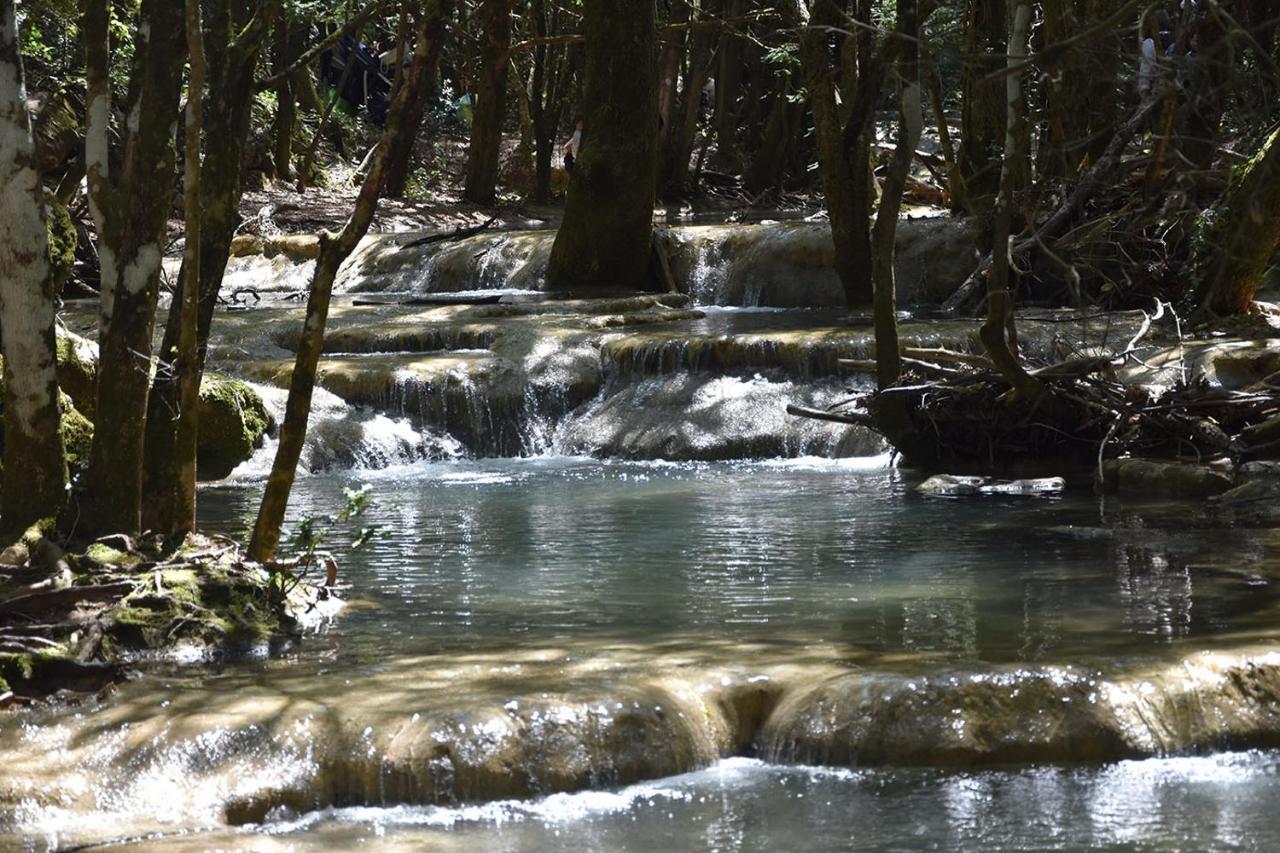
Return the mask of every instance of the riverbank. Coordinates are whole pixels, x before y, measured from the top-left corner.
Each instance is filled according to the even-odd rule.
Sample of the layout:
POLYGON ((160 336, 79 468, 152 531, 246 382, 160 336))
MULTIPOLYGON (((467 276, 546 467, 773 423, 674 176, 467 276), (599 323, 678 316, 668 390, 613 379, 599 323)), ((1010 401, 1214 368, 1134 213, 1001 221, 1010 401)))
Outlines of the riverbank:
POLYGON ((35 527, 0 555, 0 707, 26 707, 51 701, 78 702, 89 696, 104 697, 151 661, 195 662, 261 656, 278 650, 298 637, 302 625, 335 613, 340 601, 311 578, 285 574, 245 561, 236 542, 221 536, 188 535, 176 544, 157 537, 110 536, 68 551, 35 527))

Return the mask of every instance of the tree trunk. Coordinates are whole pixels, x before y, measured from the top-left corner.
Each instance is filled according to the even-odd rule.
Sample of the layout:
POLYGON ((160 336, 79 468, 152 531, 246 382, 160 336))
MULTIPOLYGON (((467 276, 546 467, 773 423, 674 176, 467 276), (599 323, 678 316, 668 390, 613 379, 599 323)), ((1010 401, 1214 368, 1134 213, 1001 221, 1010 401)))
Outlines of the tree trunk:
POLYGON ((916 0, 896 0, 897 26, 894 38, 899 39, 897 68, 899 112, 898 135, 892 160, 885 177, 882 197, 873 232, 874 320, 878 388, 882 390, 896 383, 902 374, 896 314, 896 286, 894 270, 896 230, 904 190, 916 149, 923 131, 922 92, 919 79, 918 40, 919 27, 916 0))
MULTIPOLYGON (((742 85, 745 45, 744 40, 730 29, 725 29, 721 37, 718 68, 716 76, 716 105, 714 119, 714 135, 716 142, 716 166, 731 171, 736 171, 740 166, 737 137, 738 103, 742 85)), ((746 8, 746 0, 724 0, 724 17, 734 17, 742 15, 746 8)))
MULTIPOLYGON (((290 75, 284 75, 276 86, 277 105, 272 130, 275 178, 285 181, 292 180, 293 137, 297 122, 297 99, 290 75)), ((291 25, 288 15, 282 14, 276 19, 273 52, 274 71, 278 74, 291 66, 301 51, 294 31, 304 28, 291 25)))
POLYGON ((184 232, 185 239, 180 287, 174 301, 182 304, 176 354, 171 367, 178 406, 173 418, 173 477, 157 485, 161 491, 152 502, 160 511, 152 529, 172 536, 194 531, 196 522, 196 464, 197 416, 201 370, 197 341, 201 236, 200 183, 201 165, 202 103, 206 75, 200 0, 185 0, 186 34, 190 65, 186 114, 184 163, 184 232))
POLYGON ((109 112, 108 0, 90 0, 83 33, 87 46, 89 127, 85 138, 92 211, 97 225, 102 277, 95 429, 80 516, 83 533, 140 533, 145 432, 153 333, 166 221, 170 210, 175 163, 171 124, 178 108, 185 54, 184 5, 163 0, 143 0, 135 40, 136 52, 127 115, 134 116, 127 125, 120 178, 112 181, 107 169, 109 112))
POLYGON ((1001 166, 1001 147, 1005 134, 1004 87, 999 79, 987 79, 991 72, 998 70, 1006 48, 1006 10, 1004 0, 969 0, 965 23, 965 52, 968 60, 963 65, 962 93, 961 142, 957 158, 957 167, 949 182, 954 206, 980 216, 989 215, 999 190, 1001 166))
POLYGON ((37 520, 58 516, 66 498, 66 463, 60 429, 59 394, 56 376, 55 298, 48 254, 48 237, 43 214, 45 198, 37 166, 26 101, 14 0, 0 0, 0 317, 4 364, 4 446, 3 491, 0 506, 4 530, 18 533, 37 520))
POLYGON ((452 17, 454 0, 430 0, 421 14, 427 15, 427 31, 429 40, 428 57, 420 72, 426 77, 415 90, 418 94, 416 100, 406 106, 403 131, 397 135, 387 154, 385 197, 403 198, 410 171, 412 155, 421 125, 427 102, 437 90, 437 72, 448 31, 448 24, 452 17))
MULTIPOLYGON (((669 173, 669 165, 666 159, 676 132, 679 82, 686 54, 687 26, 676 29, 665 29, 660 37, 661 49, 658 70, 658 111, 661 127, 659 143, 660 158, 659 177, 669 173)), ((670 7, 669 24, 686 24, 691 18, 691 0, 674 0, 670 7)))
POLYGON ((687 67, 684 79, 682 95, 673 119, 675 123, 664 149, 659 174, 659 184, 665 197, 682 196, 688 188, 692 154, 702 108, 702 94, 710 75, 714 32, 704 26, 695 27, 689 43, 687 67))
POLYGON ((1011 229, 1014 189, 1020 164, 1026 155, 1024 147, 1025 107, 1022 88, 1022 70, 1014 71, 1025 61, 1032 13, 1030 0, 1014 0, 1014 10, 1008 49, 1006 82, 1006 133, 1004 159, 994 220, 993 255, 988 280, 987 316, 980 330, 980 337, 991 360, 1019 395, 1032 399, 1041 391, 1041 383, 1026 372, 1019 362, 1013 316, 1013 303, 1009 270, 1011 229))
MULTIPOLYGON (((832 38, 824 27, 844 27, 840 5, 836 0, 816 0, 809 27, 800 38, 800 58, 813 115, 817 152, 825 200, 835 248, 835 266, 844 290, 847 304, 851 306, 869 306, 873 296, 867 204, 864 196, 858 204, 858 185, 850 159, 846 157, 841 130, 842 123, 837 102, 837 67, 832 59, 830 45, 832 38)), ((836 36, 834 48, 838 56, 845 56, 844 36, 836 36)), ((845 103, 850 100, 853 91, 840 87, 845 103)))
POLYGON ((1199 296, 1202 310, 1213 315, 1243 314, 1252 310, 1254 294, 1272 258, 1280 247, 1280 129, 1269 136, 1237 182, 1228 192, 1222 214, 1213 229, 1214 238, 1206 241, 1214 253, 1205 265, 1205 275, 1199 296))
POLYGON ((321 249, 312 280, 305 321, 291 378, 284 423, 281 428, 279 444, 257 518, 248 553, 251 559, 266 563, 274 558, 286 509, 304 444, 318 363, 321 354, 332 288, 338 269, 367 232, 377 207, 380 192, 386 180, 387 154, 399 133, 405 132, 409 104, 421 95, 414 88, 426 84, 430 40, 427 30, 427 15, 420 15, 416 26, 413 65, 405 85, 392 104, 382 139, 359 193, 351 216, 340 233, 324 232, 320 239, 321 249))
POLYGON ((509 61, 500 63, 510 43, 512 0, 482 0, 478 12, 483 25, 479 66, 476 75, 476 98, 463 199, 479 205, 493 204, 499 174, 503 121, 505 114, 509 61))
POLYGON ((582 145, 569 190, 564 217, 553 247, 548 272, 548 284, 552 289, 637 288, 645 287, 651 243, 657 148, 656 36, 654 2, 630 0, 598 0, 585 7, 584 28, 586 34, 585 125, 582 145))
MULTIPOLYGON (((200 171, 199 300, 196 313, 196 347, 197 389, 203 370, 214 312, 229 256, 231 242, 240 223, 243 155, 250 127, 255 68, 270 25, 279 13, 280 0, 234 0, 205 7, 211 12, 204 22, 208 93, 203 106, 202 123, 207 141, 200 171)), ((182 298, 171 301, 159 355, 160 361, 149 398, 146 430, 143 516, 144 528, 163 529, 162 518, 167 511, 169 485, 176 477, 182 456, 177 449, 177 415, 183 410, 172 364, 176 361, 185 313, 182 298)), ((185 263, 180 275, 185 282, 189 268, 185 263)))

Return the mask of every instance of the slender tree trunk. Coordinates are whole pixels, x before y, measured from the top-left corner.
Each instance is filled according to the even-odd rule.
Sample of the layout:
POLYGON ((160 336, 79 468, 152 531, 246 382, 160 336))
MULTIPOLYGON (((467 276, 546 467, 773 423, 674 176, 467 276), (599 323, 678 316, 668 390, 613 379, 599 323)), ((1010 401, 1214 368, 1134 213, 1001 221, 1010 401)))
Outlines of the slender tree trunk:
MULTIPOLYGON (((661 48, 658 70, 658 113, 662 125, 659 142, 660 160, 659 175, 665 174, 668 170, 665 157, 676 131, 679 81, 686 54, 687 28, 665 30, 660 38, 661 48)), ((674 0, 670 7, 669 24, 686 24, 691 18, 691 0, 674 0)))
POLYGON ((155 529, 171 535, 194 531, 196 520, 196 465, 197 421, 201 367, 198 350, 198 316, 201 236, 200 184, 201 166, 202 102, 205 83, 205 59, 201 21, 200 0, 185 0, 186 32, 190 65, 186 115, 184 163, 184 217, 185 239, 181 282, 178 295, 182 303, 177 351, 172 367, 178 402, 174 432, 174 478, 160 485, 165 494, 155 503, 161 510, 155 529))
POLYGON ((4 473, 0 510, 4 529, 18 533, 37 520, 57 516, 66 499, 66 463, 60 429, 59 394, 56 376, 55 298, 48 254, 48 238, 43 213, 45 203, 28 116, 14 0, 0 0, 0 318, 4 363, 4 473))
POLYGON ((1200 295, 1201 310, 1212 315, 1244 314, 1252 310, 1254 295, 1271 260, 1280 248, 1280 129, 1269 136, 1237 182, 1229 191, 1221 217, 1214 229, 1215 239, 1205 241, 1214 253, 1205 266, 1206 272, 1200 295))
MULTIPOLYGON (((248 138, 253 99, 254 71, 271 23, 279 14, 280 0, 233 0, 204 7, 210 12, 204 19, 207 89, 201 116, 206 144, 198 181, 200 194, 199 289, 196 317, 196 387, 202 375, 213 317, 233 238, 241 221, 240 208, 244 148, 248 138)), ((180 348, 179 337, 188 316, 182 299, 174 299, 170 305, 149 402, 146 427, 143 519, 145 528, 163 530, 171 484, 178 476, 183 457, 179 451, 177 417, 184 410, 174 368, 180 348)), ((185 262, 181 275, 183 282, 191 269, 185 262)))
POLYGON ((995 212, 992 263, 988 278, 987 316, 980 330, 980 336, 988 355, 997 368, 1019 395, 1032 399, 1041 392, 1041 383, 1026 372, 1019 361, 1013 314, 1013 301, 1009 269, 1011 228, 1017 172, 1026 154, 1022 144, 1024 140, 1025 109, 1022 85, 1023 71, 1015 69, 1021 66, 1027 55, 1032 9, 1030 0, 1013 0, 1013 12, 1008 49, 1006 81, 1006 132, 1004 162, 995 212))
POLYGON ((279 444, 259 511, 249 549, 249 558, 262 562, 273 560, 279 542, 281 528, 304 444, 318 363, 321 353, 333 284, 340 266, 367 232, 377 207, 380 192, 386 177, 387 152, 398 134, 405 131, 408 106, 419 95, 414 88, 425 84, 430 75, 424 69, 428 64, 429 42, 426 15, 420 15, 416 26, 413 64, 407 83, 392 104, 382 139, 359 193, 351 216, 340 233, 325 232, 320 236, 321 250, 312 281, 304 326, 291 379, 284 423, 281 428, 279 444))
POLYGON ((899 110, 898 133, 895 150, 885 178, 882 197, 873 232, 874 320, 878 387, 882 390, 897 382, 902 371, 896 314, 896 285, 894 271, 896 228, 903 194, 913 158, 923 130, 922 93, 919 79, 918 40, 919 25, 915 0, 896 0, 897 26, 895 35, 900 41, 897 65, 899 110))
MULTIPOLYGON (((702 94, 710 75, 714 32, 705 26, 695 27, 690 40, 682 95, 673 117, 674 125, 667 141, 659 172, 659 185, 664 196, 674 197, 684 194, 689 184, 691 162, 702 106, 702 94)), ((703 13, 698 16, 699 21, 703 18, 703 13)), ((703 9, 707 0, 703 0, 703 9)))
POLYGON ((448 33, 448 25, 453 15, 454 0, 429 0, 421 13, 427 16, 427 31, 429 40, 427 60, 421 69, 413 69, 426 76, 416 88, 417 98, 406 106, 403 131, 396 136, 387 154, 385 197, 394 198, 403 197, 410 172, 413 152, 428 101, 438 89, 437 78, 438 67, 448 33))
POLYGON ((965 63, 963 69, 962 94, 961 143, 957 158, 957 167, 950 180, 953 204, 975 215, 986 216, 990 214, 999 189, 1001 166, 1001 145, 1005 135, 1003 88, 1000 79, 990 79, 989 75, 999 68, 1006 49, 1006 0, 968 0, 965 25, 965 63))
POLYGON ((553 289, 638 288, 647 286, 657 159, 656 17, 654 3, 631 0, 595 0, 584 9, 584 30, 586 34, 585 125, 582 145, 569 190, 564 217, 553 247, 548 270, 548 283, 553 289))
MULTIPOLYGON (((838 0, 816 0, 810 20, 810 26, 800 38, 800 58, 813 114, 817 152, 825 200, 835 248, 835 265, 849 306, 866 306, 872 303, 873 293, 870 263, 869 223, 865 202, 858 205, 858 186, 850 160, 846 156, 841 130, 842 123, 837 102, 837 67, 833 62, 830 46, 832 39, 828 27, 844 29, 845 23, 838 0)), ((844 55, 844 36, 836 36, 834 48, 838 55, 844 55)), ((851 97, 852 89, 840 87, 845 102, 851 97)))
POLYGON ((505 113, 509 62, 499 63, 510 44, 512 0, 481 0, 478 13, 483 24, 475 106, 466 180, 463 195, 464 200, 483 205, 491 204, 495 200, 500 163, 502 128, 505 113))
MULTIPOLYGON (((291 75, 284 75, 276 85, 277 106, 272 128, 275 175, 277 179, 287 181, 292 179, 293 137, 297 122, 297 100, 291 75)), ((277 19, 275 25, 273 57, 274 71, 280 73, 290 67, 296 59, 300 46, 294 32, 302 27, 292 25, 287 14, 281 14, 277 19)))
POLYGON ((135 40, 135 60, 128 114, 137 118, 127 123, 120 178, 112 181, 107 170, 109 106, 108 0, 89 0, 83 29, 87 47, 88 108, 89 126, 86 135, 86 159, 92 211, 97 225, 102 278, 95 428, 80 516, 84 533, 140 533, 146 414, 150 381, 152 341, 166 222, 170 208, 175 162, 171 125, 178 108, 185 54, 184 5, 164 0, 143 0, 135 40))

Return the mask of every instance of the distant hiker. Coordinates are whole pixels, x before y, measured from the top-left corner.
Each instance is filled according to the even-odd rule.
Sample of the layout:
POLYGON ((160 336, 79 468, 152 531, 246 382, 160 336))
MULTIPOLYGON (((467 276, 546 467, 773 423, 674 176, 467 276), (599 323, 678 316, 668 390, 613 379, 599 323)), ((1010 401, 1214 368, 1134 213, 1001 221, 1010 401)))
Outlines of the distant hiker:
POLYGON ((575 120, 575 129, 569 140, 563 145, 562 149, 565 172, 572 173, 580 149, 584 124, 584 118, 580 113, 575 120))

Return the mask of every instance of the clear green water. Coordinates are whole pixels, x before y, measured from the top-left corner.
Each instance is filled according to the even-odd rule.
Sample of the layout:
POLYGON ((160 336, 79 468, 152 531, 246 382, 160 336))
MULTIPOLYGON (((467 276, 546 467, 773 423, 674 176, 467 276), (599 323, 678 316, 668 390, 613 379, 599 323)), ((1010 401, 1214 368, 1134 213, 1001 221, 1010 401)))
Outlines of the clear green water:
MULTIPOLYGON (((700 465, 605 463, 587 460, 535 459, 443 463, 300 481, 291 510, 293 517, 335 513, 343 504, 341 488, 367 482, 373 509, 354 526, 373 524, 381 531, 361 552, 345 553, 353 525, 335 530, 325 546, 337 550, 349 596, 369 603, 346 614, 334 628, 342 655, 500 648, 576 641, 703 645, 711 641, 835 645, 860 662, 901 655, 959 662, 1078 661, 1083 657, 1158 653, 1279 630, 1274 614, 1280 567, 1272 558, 1280 539, 1272 530, 1223 528, 1205 509, 1179 505, 1120 503, 1083 492, 1053 498, 997 497, 950 499, 916 495, 911 480, 879 459, 700 465)), ((257 488, 203 490, 202 513, 210 527, 242 534, 256 512, 257 488)))
MULTIPOLYGON (((348 611, 284 659, 149 675, 101 706, 67 709, 21 725, 0 721, 0 742, 15 761, 31 765, 44 800, 0 804, 0 846, 37 848, 120 838, 156 850, 705 850, 1276 849, 1280 842, 1280 753, 1256 752, 1073 766, 972 771, 791 768, 735 757, 683 776, 527 800, 435 805, 397 804, 272 811, 261 825, 230 827, 221 812, 229 792, 313 772, 311 753, 266 737, 272 706, 358 708, 381 734, 421 707, 503 702, 586 683, 601 689, 697 655, 699 666, 777 663, 928 672, 1025 663, 1106 667, 1121 662, 1173 659, 1196 650, 1275 641, 1278 537, 1273 530, 1225 527, 1206 508, 1100 499, 1086 492, 1050 498, 930 498, 914 494, 909 477, 877 460, 698 465, 640 464, 545 458, 452 462, 302 479, 295 492, 291 518, 337 512, 346 486, 368 483, 372 508, 363 520, 334 529, 325 545, 338 555, 348 611), (345 547, 360 524, 376 524, 382 532, 358 552, 345 547), (506 660, 520 676, 495 676, 506 660), (152 746, 121 746, 131 736, 152 746)), ((259 485, 203 489, 200 507, 206 526, 239 535, 252 523, 259 485)))

